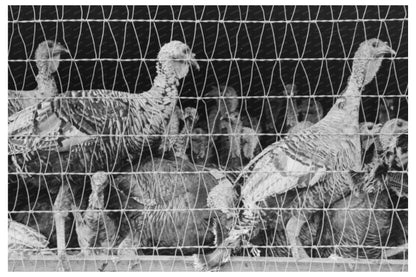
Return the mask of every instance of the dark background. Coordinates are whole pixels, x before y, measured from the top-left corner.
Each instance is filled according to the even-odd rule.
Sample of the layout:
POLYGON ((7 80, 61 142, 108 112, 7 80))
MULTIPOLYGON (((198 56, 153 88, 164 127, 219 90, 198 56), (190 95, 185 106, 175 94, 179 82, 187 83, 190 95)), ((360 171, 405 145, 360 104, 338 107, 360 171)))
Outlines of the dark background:
MULTIPOLYGON (((190 46, 200 61, 201 71, 188 75, 182 83, 181 97, 201 96, 210 90, 213 85, 227 83, 232 86, 242 95, 280 95, 284 84, 293 82, 298 86, 300 95, 329 95, 324 98, 320 98, 326 112, 331 106, 335 96, 343 90, 350 74, 351 59, 359 44, 366 39, 376 37, 388 42, 398 53, 397 59, 384 61, 375 81, 367 86, 364 94, 378 97, 364 97, 361 120, 374 121, 382 95, 396 95, 397 116, 407 119, 408 68, 408 10, 406 6, 249 6, 103 6, 9 6, 9 89, 33 89, 35 85, 36 66, 34 62, 25 60, 34 58, 34 52, 38 44, 46 39, 57 40, 67 47, 71 53, 61 64, 57 79, 61 91, 82 89, 103 88, 139 93, 149 89, 155 73, 155 62, 129 59, 155 59, 162 44, 174 39, 184 41, 190 46), (233 58, 257 59, 254 61, 207 61, 203 59, 229 59, 233 58), (277 57, 294 60, 276 61, 277 57), (316 58, 316 60, 302 60, 302 58, 316 58), (322 58, 334 58, 339 60, 326 60, 322 58), (102 58, 120 59, 107 61, 102 58)), ((213 100, 181 99, 184 105, 198 106, 201 113, 205 113, 204 108, 212 104, 213 100)), ((247 106, 252 115, 258 115, 262 107, 262 100, 248 99, 247 106)))

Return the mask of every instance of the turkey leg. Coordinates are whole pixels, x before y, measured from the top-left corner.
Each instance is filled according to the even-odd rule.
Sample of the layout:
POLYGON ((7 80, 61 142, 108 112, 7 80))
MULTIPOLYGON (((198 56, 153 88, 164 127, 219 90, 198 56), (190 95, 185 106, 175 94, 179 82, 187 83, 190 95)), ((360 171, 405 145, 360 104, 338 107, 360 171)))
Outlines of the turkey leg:
POLYGON ((53 206, 53 215, 55 222, 56 226, 57 246, 58 257, 59 261, 58 266, 58 270, 63 271, 68 271, 70 270, 68 261, 67 261, 65 249, 66 249, 65 234, 65 220, 68 215, 72 197, 69 185, 65 181, 60 188, 56 199, 53 206))
POLYGON ((306 223, 306 220, 300 218, 300 216, 292 216, 289 220, 286 226, 286 237, 289 243, 293 257, 297 259, 302 258, 309 258, 309 257, 306 252, 302 247, 302 244, 299 239, 299 234, 303 225, 306 223))

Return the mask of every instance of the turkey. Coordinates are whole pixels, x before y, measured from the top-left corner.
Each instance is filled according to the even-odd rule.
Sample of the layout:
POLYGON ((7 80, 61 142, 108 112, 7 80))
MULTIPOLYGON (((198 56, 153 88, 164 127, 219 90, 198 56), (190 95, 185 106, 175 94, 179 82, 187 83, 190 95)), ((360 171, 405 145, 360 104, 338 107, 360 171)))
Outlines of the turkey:
MULTIPOLYGON (((105 171, 111 172, 116 170, 125 163, 130 163, 144 152, 159 147, 160 137, 164 132, 177 101, 179 80, 187 76, 190 66, 199 67, 189 47, 184 42, 172 41, 163 46, 158 54, 157 73, 152 88, 148 91, 138 94, 104 90, 72 91, 66 92, 63 96, 44 101, 35 106, 31 106, 9 117, 9 170, 12 176, 16 173, 34 183, 47 185, 50 190, 60 190, 54 204, 54 211, 67 211, 71 207, 72 199, 70 192, 79 189, 87 180, 87 172, 105 171)), ((64 260, 65 239, 63 227, 67 212, 54 213, 57 231, 59 256, 64 260)))
POLYGON ((91 193, 89 197, 88 207, 82 214, 76 205, 72 204, 72 209, 74 217, 79 246, 83 255, 87 256, 93 253, 98 254, 103 253, 107 255, 111 252, 109 250, 113 248, 116 242, 117 236, 118 226, 116 226, 114 219, 110 217, 108 213, 104 211, 104 191, 108 184, 108 177, 104 172, 101 171, 94 173, 91 179, 91 193))
POLYGON ((216 192, 232 187, 232 183, 221 171, 213 169, 207 169, 179 159, 169 160, 158 158, 152 158, 122 169, 123 174, 117 175, 114 179, 114 186, 125 195, 131 198, 144 207, 139 210, 126 212, 133 222, 130 232, 118 247, 120 252, 125 256, 127 252, 122 249, 132 249, 158 251, 158 254, 173 254, 177 252, 184 254, 197 253, 202 246, 212 245, 216 240, 215 235, 223 233, 220 228, 227 225, 227 217, 223 216, 223 212, 235 198, 227 199, 233 195, 216 192), (210 197, 209 193, 218 185, 222 187, 215 189, 210 197), (219 227, 219 231, 213 229, 219 227))
POLYGON ((216 105, 211 107, 208 114, 208 130, 210 134, 220 134, 222 130, 226 128, 221 118, 227 114, 233 112, 237 110, 239 106, 239 102, 237 93, 235 89, 230 86, 220 85, 219 88, 213 86, 211 91, 210 91, 204 96, 212 97, 216 97, 216 105))
POLYGON ((213 153, 209 148, 209 137, 207 132, 203 129, 199 127, 194 129, 193 129, 191 138, 190 139, 190 148, 189 155, 192 162, 196 164, 208 164, 213 158, 213 153))
MULTIPOLYGON (((386 43, 376 39, 370 39, 360 44, 359 48, 355 54, 352 70, 347 87, 326 116, 316 124, 269 146, 248 164, 237 179, 244 177, 244 185, 241 191, 241 197, 243 204, 242 212, 236 226, 230 231, 229 235, 214 252, 206 256, 195 256, 195 267, 199 270, 212 269, 229 260, 231 250, 239 245, 241 240, 250 235, 253 229, 258 222, 258 207, 257 203, 274 194, 281 194, 296 188, 309 188, 314 189, 314 185, 324 180, 328 183, 327 189, 331 192, 335 188, 349 186, 349 177, 345 170, 359 170, 361 162, 360 147, 360 138, 357 134, 359 126, 358 122, 360 99, 361 93, 365 85, 372 81, 381 65, 382 57, 386 54, 396 54, 386 43)), ((298 235, 301 227, 305 221, 304 217, 293 216, 287 224, 286 233, 292 249, 292 254, 296 257, 298 235)), ((305 204, 303 208, 309 208, 305 204)), ((252 252, 257 254, 257 250, 252 252)))
MULTIPOLYGON (((251 242, 258 245, 263 245, 274 246, 265 249, 267 255, 282 257, 287 257, 291 256, 290 246, 287 242, 286 232, 285 231, 287 223, 294 213, 291 209, 297 209, 301 208, 305 205, 315 205, 318 209, 322 206, 328 207, 340 197, 335 192, 338 190, 333 190, 331 198, 327 200, 316 198, 316 196, 325 192, 327 184, 324 182, 320 182, 312 188, 300 188, 295 190, 291 190, 283 194, 275 195, 266 198, 266 200, 260 203, 262 210, 260 226, 254 230, 254 236, 251 242), (277 210, 275 208, 283 208, 277 210)), ((307 224, 302 225, 297 244, 302 245, 308 256, 312 257, 311 246, 313 245, 316 238, 319 234, 317 231, 321 223, 322 217, 322 213, 318 212, 314 209, 307 211, 303 211, 301 215, 307 217, 307 224)), ((373 123, 366 122, 360 124, 360 138, 362 147, 361 151, 362 159, 368 158, 367 164, 373 161, 376 154, 374 147, 375 139, 381 127, 373 123)), ((303 121, 296 125, 291 131, 298 131, 308 128, 303 124, 309 121, 303 121)), ((350 188, 346 186, 344 191, 337 191, 341 194, 347 196, 350 192, 350 188)), ((305 258, 305 253, 301 252, 305 258)), ((350 179, 351 183, 354 180, 350 179)))
POLYGON ((398 118, 396 119, 392 119, 384 123, 380 130, 379 141, 381 149, 384 151, 382 155, 389 160, 388 162, 390 166, 395 166, 400 168, 403 167, 403 164, 407 164, 407 144, 408 126, 408 122, 402 119, 398 118), (400 139, 405 139, 406 144, 402 144, 400 148, 397 147, 400 139), (403 152, 403 156, 401 153, 397 153, 397 151, 403 152), (402 151, 404 146, 405 150, 404 148, 405 152, 402 151))
POLYGON ((375 144, 375 141, 377 136, 381 129, 381 124, 376 124, 372 122, 361 122, 359 126, 361 150, 362 154, 362 158, 363 166, 370 163, 377 155, 377 148, 375 144))
POLYGON ((40 43, 35 52, 36 65, 38 70, 38 73, 36 77, 37 87, 36 89, 27 91, 19 90, 8 90, 8 112, 9 116, 27 107, 38 104, 40 102, 45 99, 56 96, 58 92, 57 86, 53 75, 57 70, 59 66, 61 53, 69 53, 67 49, 59 43, 47 40, 40 43))
POLYGON ((243 127, 240 118, 240 113, 236 111, 225 115, 220 119, 229 121, 226 125, 228 137, 227 138, 227 146, 229 146, 229 155, 226 162, 229 167, 235 169, 239 169, 250 160, 259 152, 260 143, 258 135, 255 130, 248 127, 243 127))
POLYGON ((237 92, 232 86, 220 85, 219 87, 213 86, 211 90, 204 96, 215 98, 215 105, 209 107, 207 119, 207 126, 203 128, 207 130, 209 135, 208 140, 208 163, 217 163, 218 166, 226 163, 228 153, 224 153, 229 150, 227 143, 227 138, 225 134, 227 133, 227 126, 228 122, 222 118, 229 113, 236 111, 240 105, 237 92))
POLYGON ((351 172, 356 186, 366 193, 356 194, 352 193, 347 197, 335 203, 330 211, 325 215, 322 225, 323 234, 318 243, 320 245, 335 245, 335 249, 325 248, 320 251, 320 256, 336 255, 344 257, 374 259, 393 257, 403 257, 402 252, 407 250, 408 230, 408 184, 407 169, 407 148, 408 142, 407 138, 408 126, 407 121, 400 119, 392 119, 383 124, 374 141, 377 150, 371 162, 365 168, 367 172, 351 172))
MULTIPOLYGON (((347 187, 339 201, 335 189, 332 193, 331 201, 326 203, 326 208, 331 208, 329 214, 311 211, 306 224, 301 227, 298 244, 304 246, 305 251, 312 245, 340 245, 341 250, 333 251, 328 247, 320 249, 318 256, 325 257, 336 254, 353 258, 359 257, 365 258, 363 252, 370 258, 378 258, 381 252, 379 248, 381 241, 385 243, 388 238, 390 246, 400 246, 407 243, 407 211, 394 212, 390 210, 398 204, 400 209, 407 209, 407 175, 400 172, 387 172, 387 170, 404 170, 395 164, 388 166, 387 162, 397 157, 379 158, 377 153, 389 151, 393 155, 407 156, 407 137, 402 135, 407 133, 407 121, 401 120, 393 120, 381 128, 380 124, 368 123, 361 123, 360 128, 363 159, 365 172, 353 172, 350 181, 354 183, 353 187, 365 192, 353 193, 347 187), (374 145, 382 134, 391 134, 382 141, 385 147, 378 150, 374 145), (376 205, 380 209, 385 209, 385 211, 377 211, 372 215, 369 211, 355 210, 353 208, 367 209, 376 205), (364 247, 358 248, 347 247, 351 245, 357 245, 357 238, 364 247), (323 215, 324 219, 325 228, 321 229, 323 215), (345 212, 344 208, 352 208, 352 211, 345 212), (345 223, 346 213, 349 221, 345 223), (397 227, 391 229, 391 224, 397 227), (359 239, 360 234, 366 234, 359 239), (333 236, 338 238, 334 241, 333 236), (384 191, 387 187, 388 191, 384 191)), ((314 188, 321 190, 321 194, 325 194, 325 182, 320 182, 311 189, 299 189, 296 193, 292 191, 282 195, 269 197, 262 204, 262 208, 268 208, 283 207, 287 209, 278 213, 266 212, 262 215, 262 222, 266 222, 267 227, 264 232, 268 235, 267 245, 271 244, 280 246, 271 249, 271 254, 279 256, 288 256, 286 249, 281 247, 286 245, 286 237, 284 233, 284 226, 287 222, 291 212, 290 208, 302 207, 314 194, 314 188)), ((400 251, 400 247, 389 250, 386 255, 394 255, 400 251)), ((407 160, 402 158, 403 163, 407 166, 407 160)), ((305 211, 302 215, 306 215, 309 211, 305 211)), ((320 203, 316 199, 313 203, 320 203)))
POLYGON ((41 234, 37 231, 30 227, 10 219, 8 219, 8 243, 9 257, 19 256, 19 254, 28 254, 41 253, 43 254, 47 253, 52 254, 52 252, 47 250, 48 242, 45 236, 41 234))

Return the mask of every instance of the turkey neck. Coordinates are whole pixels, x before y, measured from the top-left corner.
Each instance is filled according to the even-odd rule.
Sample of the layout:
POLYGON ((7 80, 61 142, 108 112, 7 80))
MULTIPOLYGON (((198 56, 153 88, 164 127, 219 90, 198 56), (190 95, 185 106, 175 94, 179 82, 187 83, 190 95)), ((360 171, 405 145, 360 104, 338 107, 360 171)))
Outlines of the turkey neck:
POLYGON ((234 120, 230 120, 226 126, 227 126, 228 133, 231 135, 230 142, 230 146, 231 150, 232 158, 238 157, 239 159, 240 155, 240 135, 242 131, 241 121, 238 119, 234 120))
POLYGON ((53 76, 49 69, 48 63, 43 63, 38 66, 38 73, 36 77, 37 85, 37 87, 39 94, 38 96, 45 97, 53 97, 57 93, 57 89, 55 81, 53 76))
POLYGON ((103 190, 99 191, 92 191, 89 197, 89 200, 88 209, 95 210, 100 209, 104 209, 104 195, 103 190))
POLYGON ((328 113, 323 120, 324 122, 330 120, 332 127, 337 125, 343 128, 348 125, 350 128, 359 129, 359 109, 363 87, 363 76, 364 72, 358 66, 353 67, 353 72, 349 79, 348 83, 346 88, 340 97, 339 96, 334 105, 328 113))
MULTIPOLYGON (((163 99, 163 103, 167 109, 163 111, 167 115, 171 116, 173 112, 177 102, 178 94, 177 86, 179 85, 179 81, 175 73, 173 66, 170 62, 160 63, 162 62, 157 62, 156 68, 157 72, 157 76, 155 77, 153 87, 158 91, 160 91, 160 95, 163 99)), ((153 91, 151 97, 155 97, 154 93, 153 91)))

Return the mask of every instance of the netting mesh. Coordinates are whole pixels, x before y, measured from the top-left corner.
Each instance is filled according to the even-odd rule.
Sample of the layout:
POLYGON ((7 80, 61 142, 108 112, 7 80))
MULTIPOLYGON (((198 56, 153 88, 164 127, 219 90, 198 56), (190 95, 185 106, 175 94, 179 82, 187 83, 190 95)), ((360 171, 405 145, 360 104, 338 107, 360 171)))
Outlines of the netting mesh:
MULTIPOLYGON (((395 270, 407 268, 407 200, 408 6, 82 6, 9 6, 8 24, 9 144, 8 212, 9 216, 9 270, 55 270, 54 257, 63 250, 56 227, 60 225, 59 214, 64 220, 64 247, 71 262, 62 268, 76 270, 104 270, 112 258, 114 270, 193 270, 191 254, 211 253, 228 235, 248 208, 241 196, 245 184, 240 174, 253 169, 246 165, 260 158, 273 143, 292 137, 321 120, 330 110, 349 82, 355 53, 362 42, 375 37, 386 43, 397 53, 393 56, 385 55, 375 78, 363 88, 359 108, 360 128, 347 132, 349 118, 339 132, 326 133, 326 128, 318 130, 325 146, 345 137, 360 137, 360 168, 326 167, 325 178, 311 186, 298 186, 284 193, 270 194, 258 200, 253 208, 256 219, 241 245, 233 250, 234 271, 245 270, 236 262, 253 263, 256 270, 320 270, 341 269, 321 259, 330 257, 355 258, 356 270, 395 270), (199 71, 192 68, 177 85, 178 95, 167 93, 160 103, 152 93, 136 101, 131 99, 159 84, 155 78, 165 68, 156 66, 161 47, 174 39, 188 45, 200 67, 199 71), (58 54, 52 52, 41 58, 39 44, 47 40, 55 43, 52 48, 63 47, 58 54), (148 265, 152 259, 169 263, 169 267, 148 265), (43 59, 54 62, 43 71, 39 62, 43 59), (265 260, 252 259, 255 248, 265 260), (303 265, 299 257, 314 258, 312 262, 303 265), (295 229, 297 247, 288 236, 295 229), (340 185, 336 176, 340 172, 346 176, 340 185), (22 111, 11 111, 20 104, 28 106, 22 111), (132 116, 134 105, 140 105, 140 112, 132 116), (125 259, 136 261, 123 267, 125 259), (391 262, 377 264, 372 259, 391 262)), ((308 156, 299 147, 292 158, 302 163, 308 156)), ((312 175, 301 182, 312 182, 312 175)), ((304 138, 306 145, 313 136, 304 138)), ((347 148, 341 155, 350 155, 347 148)))

